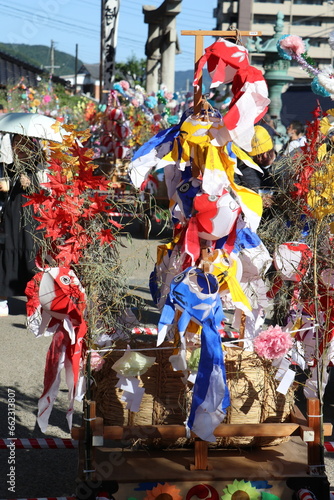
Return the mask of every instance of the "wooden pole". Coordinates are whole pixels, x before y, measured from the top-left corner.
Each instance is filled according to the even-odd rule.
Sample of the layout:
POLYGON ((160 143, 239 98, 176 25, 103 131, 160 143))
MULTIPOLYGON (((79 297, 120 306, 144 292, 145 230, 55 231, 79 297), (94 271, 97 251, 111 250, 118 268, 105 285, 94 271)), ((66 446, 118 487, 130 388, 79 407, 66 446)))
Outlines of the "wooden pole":
POLYGON ((104 52, 104 36, 105 38, 104 29, 104 0, 101 0, 101 4, 100 8, 101 10, 100 25, 100 57, 99 78, 100 84, 99 103, 101 104, 103 100, 103 84, 104 64, 104 60, 103 56, 104 52))
POLYGON ((194 464, 190 466, 190 470, 211 470, 212 468, 209 463, 208 460, 208 442, 202 440, 198 438, 195 438, 194 445, 194 464))
MULTIPOLYGON (((242 310, 241 315, 240 325, 239 332, 239 340, 243 340, 245 337, 246 319, 246 315, 242 310)), ((244 342, 242 341, 238 343, 239 347, 244 347, 244 342)))
POLYGON ((307 400, 307 425, 314 430, 314 441, 308 443, 308 461, 309 471, 311 475, 320 475, 324 473, 324 450, 322 444, 322 420, 320 400, 316 398, 312 398, 307 400))
MULTIPOLYGON (((202 71, 198 80, 198 87, 194 91, 194 114, 196 115, 201 112, 202 102, 202 71)), ((196 35, 195 40, 195 74, 198 67, 199 61, 203 54, 203 49, 204 45, 203 36, 196 35)))

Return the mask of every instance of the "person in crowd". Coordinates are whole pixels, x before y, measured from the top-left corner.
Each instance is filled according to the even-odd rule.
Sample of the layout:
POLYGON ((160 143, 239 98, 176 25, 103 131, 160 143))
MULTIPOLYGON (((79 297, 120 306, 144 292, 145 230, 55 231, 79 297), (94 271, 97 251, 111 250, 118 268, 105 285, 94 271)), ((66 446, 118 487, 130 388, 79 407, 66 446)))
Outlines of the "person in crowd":
POLYGON ((303 123, 297 120, 295 120, 290 123, 286 129, 289 139, 287 144, 283 148, 282 154, 291 154, 292 151, 305 145, 307 141, 305 134, 305 128, 303 123))
POLYGON ((38 245, 38 233, 36 229, 37 223, 34 218, 31 206, 23 206, 27 201, 26 195, 35 190, 40 189, 39 172, 45 159, 43 152, 38 142, 22 135, 13 135, 11 140, 13 156, 13 162, 9 164, 3 164, 4 170, 4 177, 0 185, 0 193, 5 199, 2 211, 2 235, 0 241, 0 316, 7 316, 9 312, 7 298, 24 295, 26 284, 34 276, 35 261, 38 245))
POLYGON ((275 131, 276 126, 275 121, 268 112, 267 114, 265 114, 259 124, 263 124, 263 123, 268 125, 272 130, 274 134, 277 134, 276 129, 275 131))
POLYGON ((262 172, 251 167, 240 161, 238 161, 237 167, 240 173, 235 175, 235 182, 238 184, 258 192, 270 191, 273 187, 270 171, 271 166, 276 158, 276 154, 272 137, 266 127, 262 125, 256 125, 254 128, 254 135, 251 142, 252 150, 248 154, 261 169, 262 172))

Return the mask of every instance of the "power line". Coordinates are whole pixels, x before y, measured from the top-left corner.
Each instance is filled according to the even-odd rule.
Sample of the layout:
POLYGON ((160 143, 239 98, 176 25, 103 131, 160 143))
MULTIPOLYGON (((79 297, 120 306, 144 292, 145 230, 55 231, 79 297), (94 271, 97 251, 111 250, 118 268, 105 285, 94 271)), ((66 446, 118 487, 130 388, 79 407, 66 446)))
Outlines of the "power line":
POLYGON ((77 24, 69 23, 65 21, 61 21, 55 18, 50 17, 49 15, 43 16, 43 12, 40 14, 35 14, 27 10, 10 7, 7 5, 0 3, 0 7, 7 10, 2 11, 2 13, 7 13, 14 17, 27 20, 36 21, 39 17, 39 19, 43 19, 43 17, 47 17, 48 21, 55 23, 64 27, 64 29, 68 29, 72 31, 72 33, 76 29, 82 31, 84 35, 90 32, 94 33, 99 34, 99 30, 92 28, 87 28, 87 25, 83 25, 81 26, 77 24))

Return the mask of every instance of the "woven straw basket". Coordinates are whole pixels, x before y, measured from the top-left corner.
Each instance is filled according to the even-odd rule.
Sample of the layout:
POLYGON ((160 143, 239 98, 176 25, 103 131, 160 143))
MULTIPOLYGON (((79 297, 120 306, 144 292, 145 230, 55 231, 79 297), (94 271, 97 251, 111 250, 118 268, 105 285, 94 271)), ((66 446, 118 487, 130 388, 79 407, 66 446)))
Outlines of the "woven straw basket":
MULTIPOLYGON (((118 381, 116 373, 111 367, 124 353, 116 350, 111 352, 105 359, 105 363, 101 371, 93 373, 95 381, 92 398, 96 401, 97 415, 104 418, 104 425, 161 425, 176 424, 183 425, 189 412, 192 397, 191 388, 182 382, 183 373, 173 371, 170 364, 169 359, 174 349, 172 343, 166 343, 162 344, 163 349, 155 349, 156 338, 144 339, 137 338, 131 342, 131 347, 137 349, 147 356, 153 356, 157 359, 152 367, 140 377, 141 381, 140 385, 146 389, 139 412, 133 413, 126 409, 125 403, 121 400, 122 390, 115 387, 118 381)), ((277 383, 274 379, 274 373, 270 363, 262 360, 254 353, 246 352, 239 348, 227 348, 225 360, 227 379, 231 397, 231 404, 224 423, 247 423, 280 422, 287 421, 293 402, 293 391, 286 397, 276 392, 277 383)), ((274 438, 231 437, 219 439, 211 446, 222 447, 266 446, 280 443, 288 438, 274 438)), ((190 445, 192 440, 184 438, 167 446, 176 447, 190 445)), ((147 446, 160 447, 168 445, 160 440, 148 440, 144 440, 147 446)), ((125 349, 126 344, 119 342, 116 349, 125 349)))
MULTIPOLYGON (((294 392, 292 388, 285 397, 276 391, 279 382, 274 378, 275 372, 270 361, 263 360, 254 352, 245 351, 240 348, 227 347, 225 361, 227 381, 230 392, 231 403, 224 423, 236 424, 267 423, 278 423, 288 421, 294 401, 294 392)), ((283 438, 247 437, 217 438, 217 446, 234 446, 238 447, 253 446, 266 446, 278 444, 289 439, 288 437, 283 438)))

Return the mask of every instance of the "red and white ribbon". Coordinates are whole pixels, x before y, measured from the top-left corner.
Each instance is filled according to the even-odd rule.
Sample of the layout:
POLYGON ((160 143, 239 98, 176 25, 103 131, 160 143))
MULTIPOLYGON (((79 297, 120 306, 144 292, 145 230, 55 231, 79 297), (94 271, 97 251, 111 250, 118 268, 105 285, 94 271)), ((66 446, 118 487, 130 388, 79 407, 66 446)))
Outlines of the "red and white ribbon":
POLYGON ((112 217, 130 217, 134 218, 135 217, 134 214, 128 213, 113 212, 109 212, 109 215, 112 217))
POLYGON ((157 328, 136 327, 135 326, 132 330, 132 333, 137 334, 158 335, 157 334, 157 328))
POLYGON ((334 452, 334 442, 326 442, 325 441, 324 446, 326 450, 326 451, 330 452, 334 452))
POLYGON ((223 329, 221 330, 219 330, 220 337, 223 338, 234 339, 238 339, 239 337, 239 333, 234 331, 226 331, 223 329))
POLYGON ((15 444, 15 449, 74 449, 78 447, 78 442, 74 440, 70 439, 54 438, 26 438, 22 439, 14 438, 7 439, 0 439, 0 449, 5 449, 14 442, 15 444))
POLYGON ((297 493, 297 498, 300 500, 317 500, 313 493, 308 490, 304 489, 300 489, 297 493))

